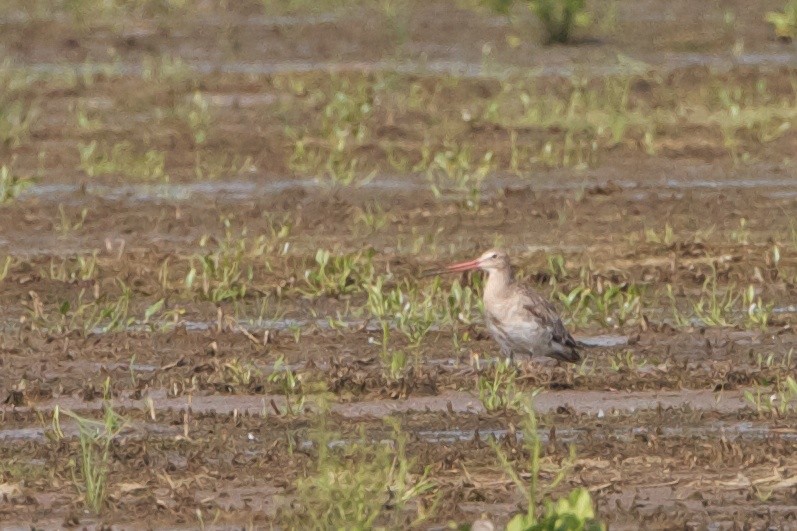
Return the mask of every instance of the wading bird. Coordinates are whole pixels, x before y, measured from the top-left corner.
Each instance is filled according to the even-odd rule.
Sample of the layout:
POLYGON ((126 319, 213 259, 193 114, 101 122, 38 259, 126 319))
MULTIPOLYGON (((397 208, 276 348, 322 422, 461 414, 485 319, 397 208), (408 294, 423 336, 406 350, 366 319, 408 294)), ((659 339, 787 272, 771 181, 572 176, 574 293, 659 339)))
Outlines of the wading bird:
POLYGON ((509 257, 503 250, 489 250, 474 260, 450 265, 440 272, 460 272, 479 269, 487 273, 488 277, 484 287, 483 299, 486 325, 491 335, 500 346, 502 354, 512 360, 515 354, 523 354, 531 356, 547 356, 555 359, 574 363, 582 360, 577 350, 578 344, 567 330, 553 305, 534 290, 520 284, 514 279, 509 257))

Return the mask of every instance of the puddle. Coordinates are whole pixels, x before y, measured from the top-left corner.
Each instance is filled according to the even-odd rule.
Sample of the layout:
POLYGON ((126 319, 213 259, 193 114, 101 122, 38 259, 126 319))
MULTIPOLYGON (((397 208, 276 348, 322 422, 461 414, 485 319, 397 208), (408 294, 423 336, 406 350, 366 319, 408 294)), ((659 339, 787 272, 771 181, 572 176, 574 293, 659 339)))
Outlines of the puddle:
POLYGON ((268 105, 278 100, 275 94, 264 93, 266 94, 224 93, 204 93, 203 96, 207 99, 209 104, 216 107, 252 107, 268 105))
MULTIPOLYGON (((290 191, 322 191, 331 189, 322 179, 281 179, 261 182, 250 180, 227 180, 181 183, 148 184, 144 183, 111 185, 99 184, 34 184, 21 193, 20 198, 31 198, 54 203, 61 203, 68 198, 79 204, 85 201, 86 195, 112 201, 145 202, 170 201, 186 202, 201 199, 211 199, 218 201, 238 202, 271 196, 290 191)), ((649 199, 649 193, 657 193, 663 190, 707 190, 711 191, 736 189, 761 191, 768 190, 778 193, 797 193, 797 181, 794 177, 776 178, 756 178, 750 177, 715 179, 689 179, 692 168, 687 168, 683 179, 652 179, 648 181, 613 180, 611 184, 630 193, 631 197, 640 200, 649 199)), ((484 198, 505 190, 538 192, 579 190, 602 183, 604 179, 585 174, 584 180, 568 181, 547 178, 538 180, 523 179, 502 175, 494 175, 487 179, 482 187, 484 198)), ((420 175, 384 175, 353 188, 368 191, 415 192, 428 189, 428 185, 420 175)))
MULTIPOLYGON (((657 437, 672 438, 682 437, 717 440, 723 437, 729 439, 760 440, 775 436, 787 441, 797 441, 797 428, 779 428, 766 424, 758 424, 747 421, 716 421, 704 425, 648 428, 636 427, 590 429, 566 428, 556 429, 556 440, 560 442, 573 443, 588 437, 614 438, 621 441, 629 441, 651 434, 657 437)), ((460 413, 484 413, 472 408, 473 397, 467 397, 468 406, 462 409, 463 399, 455 391, 439 397, 421 397, 409 400, 389 402, 381 401, 379 412, 365 404, 336 404, 331 410, 350 418, 365 417, 381 417, 389 413, 420 411, 446 411, 448 402, 461 404, 453 410, 460 413)), ((214 411, 222 414, 241 413, 272 415, 270 401, 280 397, 228 397, 240 407, 225 409, 217 399, 224 397, 194 397, 189 408, 196 413, 214 411), (252 410, 254 400, 258 402, 256 410, 252 410)), ((482 440, 504 437, 510 430, 500 428, 474 429, 449 428, 440 430, 421 430, 414 433, 421 440, 435 444, 448 444, 471 441, 478 437, 482 440)), ((166 436, 180 436, 183 428, 147 422, 130 424, 119 437, 137 437, 143 434, 166 436)), ((0 430, 0 441, 23 440, 44 441, 51 427, 43 428, 21 428, 0 430)), ((61 428, 66 437, 76 437, 78 433, 77 424, 69 418, 62 419, 61 428)), ((182 402, 182 409, 187 407, 189 400, 167 399, 155 401, 155 410, 178 409, 167 404, 182 402)), ((98 409, 102 404, 82 403, 83 407, 69 407, 70 398, 60 406, 65 409, 98 409)), ((538 429, 538 436, 543 444, 548 444, 550 437, 550 427, 538 429)), ((328 442, 329 447, 338 447, 352 444, 350 440, 338 439, 328 442)), ((305 440, 298 443, 301 449, 310 449, 313 445, 312 441, 305 440)), ((543 414, 549 411, 537 400, 537 410, 543 414)), ((248 438, 250 442, 257 443, 259 438, 249 433, 248 438)), ((39 403, 36 409, 40 411, 48 409, 39 403)), ((524 438, 522 432, 515 432, 518 439, 524 438)))
MULTIPOLYGON (((730 439, 745 439, 758 440, 777 435, 786 441, 797 441, 797 429, 774 429, 766 425, 756 425, 751 422, 727 422, 719 421, 703 426, 664 427, 655 431, 655 436, 669 438, 684 437, 716 440, 722 437, 730 439)), ((491 437, 498 438, 503 437, 510 432, 505 429, 493 429, 463 430, 449 429, 451 430, 429 430, 417 432, 417 436, 426 442, 444 444, 473 441, 477 436, 483 441, 491 437)), ((632 442, 635 438, 648 435, 653 431, 643 427, 631 428, 591 430, 583 429, 556 429, 555 433, 557 442, 574 443, 588 435, 598 435, 603 438, 613 438, 623 441, 632 442)), ((543 445, 550 441, 550 428, 542 428, 536 432, 543 445)), ((520 441, 524 438, 522 432, 515 432, 520 441)))
POLYGON ((19 428, 17 429, 4 429, 0 430, 0 441, 19 440, 45 440, 44 429, 40 428, 19 428))
MULTIPOLYGON (((237 321, 236 327, 256 335, 261 334, 267 331, 290 331, 298 329, 335 330, 342 328, 353 329, 361 329, 371 333, 378 332, 382 329, 375 320, 356 319, 352 320, 341 320, 335 317, 333 326, 329 319, 284 319, 262 320, 255 322, 237 321)), ((136 322, 123 327, 108 331, 103 327, 97 327, 91 330, 91 334, 100 335, 108 333, 166 331, 172 330, 176 327, 173 321, 151 321, 146 323, 136 322)), ((607 348, 627 345, 629 340, 628 336, 606 334, 591 336, 579 336, 575 338, 588 347, 600 347, 607 348)), ((179 321, 178 325, 191 332, 202 332, 214 329, 219 325, 216 321, 192 321, 179 321)), ((133 370, 149 371, 157 369, 147 365, 143 365, 133 370)), ((8 329, 13 330, 19 323, 12 321, 7 323, 8 329)), ((439 326, 433 325, 429 328, 429 332, 437 332, 441 330, 439 326)), ((396 330, 398 326, 397 322, 391 321, 391 330, 396 330)), ((128 364, 115 364, 114 368, 122 367, 128 369, 128 364)))
MULTIPOLYGON (((524 66, 507 64, 472 62, 448 58, 413 61, 394 59, 387 59, 372 61, 306 61, 302 60, 218 62, 197 60, 187 60, 185 64, 199 74, 285 75, 318 72, 342 73, 347 72, 377 73, 382 72, 392 72, 409 75, 438 75, 477 79, 503 79, 517 77, 552 77, 634 75, 655 69, 660 74, 685 68, 707 67, 716 72, 726 71, 738 66, 753 66, 777 68, 797 66, 797 55, 790 53, 763 53, 757 52, 737 54, 663 52, 609 64, 599 62, 562 64, 543 64, 524 66)), ((39 62, 23 66, 33 73, 49 75, 61 75, 70 74, 87 75, 100 73, 127 76, 141 76, 142 66, 137 63, 53 63, 39 62)), ((301 20, 285 16, 281 22, 287 24, 301 20)), ((275 26, 280 21, 271 18, 275 26)), ((261 24, 267 24, 269 20, 264 18, 261 24)))
MULTIPOLYGON (((344 18, 346 13, 321 13, 312 15, 252 16, 248 17, 232 16, 221 18, 214 18, 204 17, 192 19, 191 23, 199 26, 210 27, 229 26, 250 26, 264 28, 288 28, 300 26, 310 26, 335 22, 344 18)), ((65 23, 72 22, 68 14, 35 11, 35 15, 22 10, 8 12, 0 18, 0 26, 6 25, 30 23, 35 21, 44 22, 58 22, 65 23)), ((124 34, 124 36, 144 36, 153 33, 146 30, 139 29, 124 34)))
POLYGON ((629 340, 628 336, 610 335, 596 335, 598 336, 582 337, 576 337, 576 340, 585 345, 591 347, 611 347, 628 345, 629 340))
MULTIPOLYGON (((647 410, 687 407, 696 410, 729 413, 737 412, 747 407, 742 390, 717 393, 705 390, 685 390, 680 391, 632 392, 590 391, 544 391, 535 398, 535 408, 542 414, 553 412, 562 407, 568 407, 577 413, 603 417, 618 413, 631 413, 647 410)), ((396 413, 419 411, 472 413, 476 414, 487 413, 475 395, 462 391, 445 391, 435 396, 412 397, 404 400, 368 400, 357 402, 332 404, 331 411, 348 418, 371 417, 380 418, 396 413)), ((268 415, 272 413, 270 405, 272 401, 280 407, 285 407, 285 398, 279 395, 217 395, 168 398, 164 391, 153 391, 148 396, 153 400, 156 411, 189 409, 203 413, 268 415)), ((52 411, 57 404, 60 408, 80 411, 101 409, 103 403, 99 400, 87 402, 77 397, 61 397, 34 403, 37 411, 52 411)), ((149 409, 144 400, 135 400, 123 396, 114 400, 116 407, 149 409)), ((30 408, 3 405, 0 411, 9 412, 16 409, 24 411, 30 408)))
MULTIPOLYGON (((198 197, 220 199, 235 202, 252 199, 254 197, 265 197, 289 191, 306 190, 323 190, 328 188, 320 179, 286 179, 265 182, 225 180, 174 184, 129 184, 113 185, 89 184, 84 186, 73 184, 36 184, 27 188, 19 197, 32 197, 53 202, 61 202, 66 195, 77 195, 79 201, 85 194, 108 200, 142 202, 162 200, 187 202, 198 197)), ((396 177, 372 181, 359 186, 359 188, 387 191, 410 191, 428 188, 427 186, 396 177)))

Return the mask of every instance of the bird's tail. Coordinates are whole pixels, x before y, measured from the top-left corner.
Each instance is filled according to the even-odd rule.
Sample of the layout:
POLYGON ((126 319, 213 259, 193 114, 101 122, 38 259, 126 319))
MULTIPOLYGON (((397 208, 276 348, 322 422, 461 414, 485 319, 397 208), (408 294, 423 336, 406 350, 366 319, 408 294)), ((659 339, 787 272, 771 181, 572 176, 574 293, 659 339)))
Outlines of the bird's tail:
POLYGON ((548 354, 548 356, 561 361, 572 363, 576 363, 581 362, 582 358, 576 347, 559 344, 555 344, 557 348, 548 354))

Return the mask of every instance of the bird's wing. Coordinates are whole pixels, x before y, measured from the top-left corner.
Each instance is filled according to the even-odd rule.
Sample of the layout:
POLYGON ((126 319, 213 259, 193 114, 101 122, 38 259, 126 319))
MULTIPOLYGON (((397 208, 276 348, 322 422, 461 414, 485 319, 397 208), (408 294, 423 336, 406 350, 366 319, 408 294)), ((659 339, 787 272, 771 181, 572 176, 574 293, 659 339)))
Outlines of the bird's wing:
POLYGON ((527 311, 543 326, 552 331, 552 341, 568 347, 577 347, 578 344, 566 329, 556 309, 552 303, 537 293, 529 289, 524 288, 522 291, 524 298, 523 308, 527 311))

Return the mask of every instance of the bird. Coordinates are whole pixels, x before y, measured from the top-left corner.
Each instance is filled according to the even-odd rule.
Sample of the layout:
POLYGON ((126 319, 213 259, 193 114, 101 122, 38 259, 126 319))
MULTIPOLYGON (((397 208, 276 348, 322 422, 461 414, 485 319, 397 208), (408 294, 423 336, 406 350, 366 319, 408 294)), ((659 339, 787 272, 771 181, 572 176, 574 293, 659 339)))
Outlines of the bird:
POLYGON ((514 363, 514 355, 544 356, 571 363, 579 362, 581 358, 578 349, 580 345, 566 329, 554 305, 544 297, 529 287, 523 285, 514 278, 509 256, 505 251, 498 249, 490 249, 474 260, 452 264, 437 272, 455 273, 479 269, 488 275, 484 286, 483 299, 485 323, 490 334, 500 347, 502 355, 514 363))

